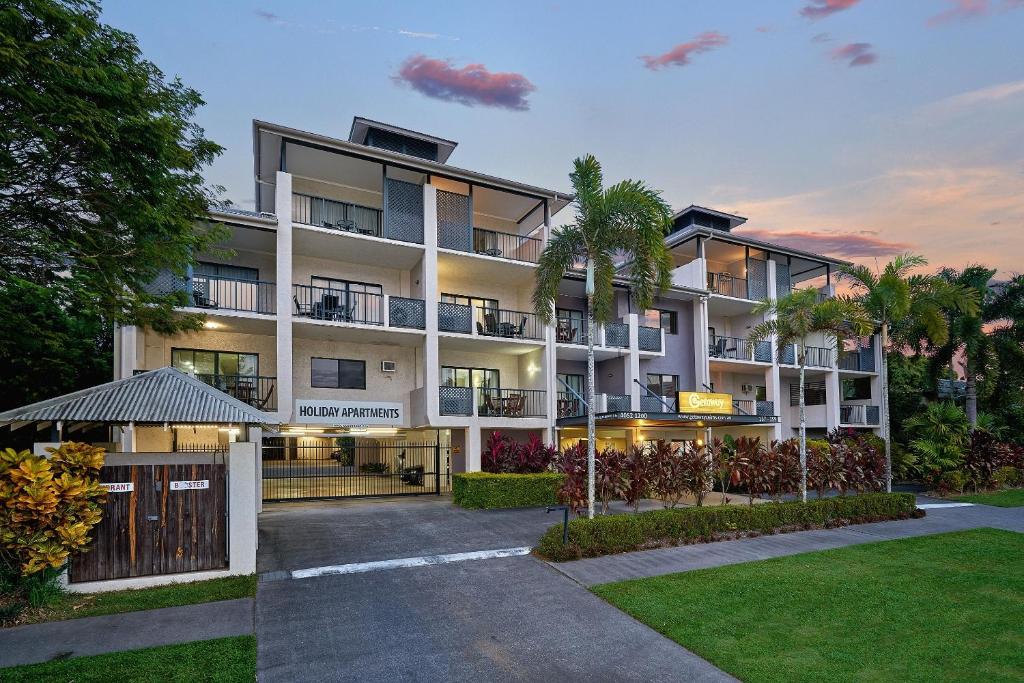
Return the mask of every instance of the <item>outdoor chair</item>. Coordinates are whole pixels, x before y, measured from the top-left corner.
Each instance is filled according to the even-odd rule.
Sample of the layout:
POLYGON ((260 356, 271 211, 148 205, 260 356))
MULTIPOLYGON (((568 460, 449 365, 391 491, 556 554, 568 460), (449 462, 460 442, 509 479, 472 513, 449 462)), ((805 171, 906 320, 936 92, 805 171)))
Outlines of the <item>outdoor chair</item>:
POLYGON ((525 407, 525 395, 519 394, 513 394, 507 397, 505 408, 505 416, 512 417, 522 417, 525 407))
POLYGON ((343 219, 336 222, 337 229, 342 230, 348 232, 357 232, 357 226, 354 220, 348 219, 343 219))
POLYGON ((484 415, 499 415, 501 412, 501 408, 495 405, 495 401, 490 392, 483 394, 484 404, 484 415))
POLYGON ((518 327, 514 332, 514 336, 523 337, 525 332, 525 326, 528 319, 525 315, 521 317, 521 321, 518 327))
POLYGON ((497 334, 498 328, 495 313, 484 313, 484 326, 488 335, 493 335, 497 334))
POLYGON ((724 358, 725 356, 727 340, 724 338, 718 338, 713 341, 710 346, 710 355, 715 358, 724 358))
POLYGON ((203 288, 203 284, 199 283, 194 283, 192 296, 195 307, 202 308, 218 308, 217 302, 212 300, 206 293, 203 288))
POLYGON ((271 400, 274 389, 274 385, 271 384, 265 396, 259 398, 258 394, 253 396, 252 406, 263 411, 269 404, 271 400))
POLYGON ((311 317, 313 312, 311 304, 305 304, 301 303, 296 295, 293 295, 293 301, 295 305, 296 309, 296 315, 303 317, 311 317))

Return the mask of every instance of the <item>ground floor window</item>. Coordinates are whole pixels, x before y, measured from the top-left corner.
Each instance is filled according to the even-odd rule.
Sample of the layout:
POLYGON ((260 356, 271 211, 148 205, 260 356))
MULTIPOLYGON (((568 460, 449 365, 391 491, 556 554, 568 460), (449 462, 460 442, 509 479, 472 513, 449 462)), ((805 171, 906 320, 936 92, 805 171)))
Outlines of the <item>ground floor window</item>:
POLYGON ((258 354, 195 349, 172 349, 172 366, 187 373, 202 376, 219 377, 258 376, 258 354))

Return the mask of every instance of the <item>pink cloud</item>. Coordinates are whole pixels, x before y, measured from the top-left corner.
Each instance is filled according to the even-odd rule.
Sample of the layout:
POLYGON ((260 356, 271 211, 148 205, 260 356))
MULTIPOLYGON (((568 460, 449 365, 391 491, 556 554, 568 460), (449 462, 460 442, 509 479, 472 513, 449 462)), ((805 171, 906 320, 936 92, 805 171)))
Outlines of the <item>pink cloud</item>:
POLYGON ((912 245, 880 239, 875 231, 841 232, 805 230, 785 231, 774 231, 743 227, 736 230, 737 234, 809 252, 853 258, 874 257, 883 257, 907 251, 912 245))
POLYGON ((838 12, 846 10, 857 4, 861 0, 810 0, 809 4, 804 7, 800 10, 800 14, 805 17, 814 20, 826 17, 838 12))
POLYGON ((986 16, 992 8, 989 0, 949 0, 950 7, 946 10, 927 19, 927 25, 932 27, 955 21, 960 21, 986 16))
POLYGON ((706 52, 728 44, 728 37, 716 31, 708 31, 697 36, 690 42, 679 44, 663 54, 655 56, 641 56, 647 69, 656 70, 669 65, 684 66, 689 64, 691 55, 706 52))
POLYGON ((831 58, 836 61, 841 61, 848 62, 848 66, 853 67, 869 65, 875 63, 879 56, 873 51, 871 43, 850 43, 835 49, 831 53, 831 58))
POLYGON ((482 64, 470 64, 458 69, 448 60, 435 59, 420 54, 409 57, 403 64, 393 79, 396 83, 407 85, 425 96, 446 101, 455 102, 468 106, 480 105, 522 111, 529 110, 528 95, 537 89, 525 76, 512 72, 491 72, 482 64))

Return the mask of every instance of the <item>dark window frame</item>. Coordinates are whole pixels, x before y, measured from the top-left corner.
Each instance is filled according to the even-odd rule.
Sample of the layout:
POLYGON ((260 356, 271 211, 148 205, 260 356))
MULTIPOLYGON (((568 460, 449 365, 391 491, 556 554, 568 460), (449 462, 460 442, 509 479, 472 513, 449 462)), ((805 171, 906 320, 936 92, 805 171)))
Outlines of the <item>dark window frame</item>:
MULTIPOLYGON (((445 370, 466 370, 469 376, 470 385, 472 385, 472 377, 473 371, 494 372, 497 379, 497 387, 486 387, 490 389, 501 389, 501 374, 500 369, 494 368, 478 367, 456 366, 441 365, 441 375, 443 375, 445 370)), ((442 386, 456 386, 443 384, 443 379, 438 379, 442 386)))
POLYGON ((447 292, 441 292, 441 303, 449 303, 480 308, 484 310, 497 310, 501 307, 498 299, 491 299, 483 297, 466 295, 447 292), (477 302, 481 302, 479 306, 477 302))
POLYGON ((679 375, 656 373, 646 373, 646 388, 661 397, 675 399, 679 389, 679 375), (666 384, 665 378, 671 378, 671 383, 674 388, 671 394, 661 394, 662 387, 666 384), (658 392, 652 388, 651 377, 658 377, 658 392))
POLYGON ((652 308, 646 310, 644 315, 645 321, 649 321, 649 314, 654 312, 658 313, 658 328, 665 330, 665 334, 670 334, 674 335, 678 334, 678 312, 673 310, 667 309, 652 308), (666 328, 666 316, 668 316, 668 325, 666 328))
POLYGON ((856 377, 852 378, 843 378, 841 381, 841 391, 843 400, 869 400, 872 398, 871 391, 871 378, 867 377, 856 377), (852 387, 853 391, 848 392, 847 387, 852 387))
POLYGON ((366 390, 366 361, 358 359, 315 357, 311 357, 311 367, 310 384, 311 388, 335 389, 358 390, 366 390), (313 365, 316 360, 323 361, 330 361, 336 363, 336 385, 324 385, 315 383, 313 365), (342 386, 341 362, 354 363, 361 365, 362 382, 362 386, 342 386))
MULTIPOLYGON (((186 347, 171 347, 171 366, 174 367, 174 358, 176 352, 192 352, 194 357, 194 352, 210 353, 214 353, 214 364, 215 372, 211 374, 215 377, 226 376, 235 376, 246 377, 251 376, 256 377, 260 376, 259 372, 260 362, 258 353, 243 351, 236 351, 209 349, 186 347), (244 375, 236 373, 235 375, 224 375, 217 370, 219 367, 219 354, 254 356, 256 363, 256 371, 254 375, 244 375)), ((210 374, 208 373, 194 373, 201 375, 210 374)))

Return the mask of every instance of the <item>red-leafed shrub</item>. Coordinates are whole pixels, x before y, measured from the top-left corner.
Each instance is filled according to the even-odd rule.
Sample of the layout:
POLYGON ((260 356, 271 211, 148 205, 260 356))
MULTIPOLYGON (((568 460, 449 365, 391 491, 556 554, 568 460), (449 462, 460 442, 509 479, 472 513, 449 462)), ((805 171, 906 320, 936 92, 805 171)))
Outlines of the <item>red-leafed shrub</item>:
POLYGON ((818 498, 822 498, 826 490, 836 489, 843 490, 846 485, 846 469, 844 459, 837 454, 834 447, 828 441, 818 440, 807 440, 807 449, 808 487, 816 492, 818 498))
POLYGON ((564 474, 566 478, 558 493, 559 502, 569 507, 574 514, 587 507, 588 502, 587 481, 587 448, 584 443, 579 442, 574 446, 564 449, 558 454, 553 464, 555 471, 564 474))
POLYGON ((802 474, 799 458, 799 443, 797 439, 791 439, 784 441, 772 440, 766 450, 765 455, 769 462, 766 492, 777 501, 780 501, 783 495, 799 491, 802 474))
POLYGON ((524 444, 496 430, 489 437, 482 454, 481 464, 483 472, 496 473, 529 474, 548 471, 557 454, 557 449, 553 446, 544 444, 535 434, 531 434, 528 442, 524 444))
POLYGON ((625 480, 622 487, 622 496, 628 505, 633 507, 634 511, 638 510, 640 500, 648 495, 652 481, 652 459, 648 449, 638 445, 633 445, 628 450, 623 461, 623 473, 625 480))
POLYGON ((670 443, 659 439, 651 450, 652 489, 655 494, 662 502, 665 508, 675 508, 686 493, 690 485, 690 473, 684 458, 680 456, 679 449, 673 449, 670 443))
POLYGON ((622 451, 610 447, 605 449, 600 453, 595 455, 595 495, 601 502, 603 514, 607 514, 611 500, 617 497, 622 497, 625 491, 624 469, 626 457, 622 451))

